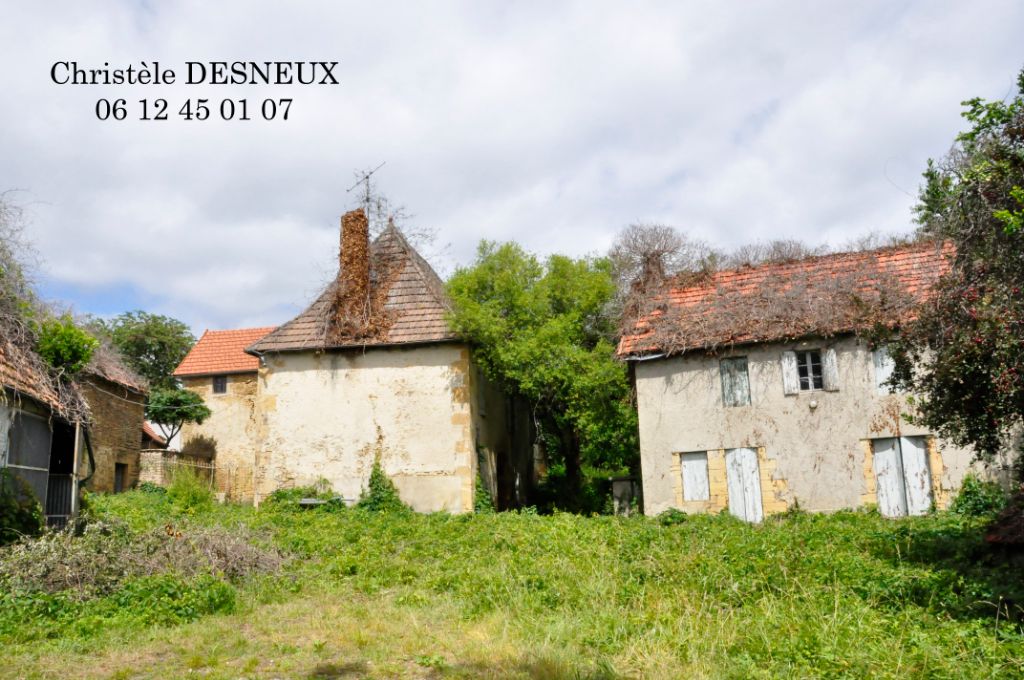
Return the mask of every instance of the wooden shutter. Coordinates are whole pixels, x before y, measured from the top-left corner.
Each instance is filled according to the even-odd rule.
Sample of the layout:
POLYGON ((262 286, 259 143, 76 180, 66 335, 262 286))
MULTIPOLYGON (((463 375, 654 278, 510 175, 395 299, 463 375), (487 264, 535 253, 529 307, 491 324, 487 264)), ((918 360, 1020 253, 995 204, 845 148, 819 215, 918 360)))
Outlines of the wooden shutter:
POLYGON ((903 477, 906 488, 906 499, 907 513, 911 515, 924 515, 931 509, 932 500, 931 493, 931 477, 928 462, 926 442, 924 437, 903 437, 899 439, 903 469, 903 477))
POLYGON ((832 348, 828 348, 824 350, 822 358, 823 384, 823 389, 827 391, 839 391, 839 380, 836 350, 832 348))
POLYGON ((877 393, 882 394, 888 394, 893 393, 893 389, 886 384, 892 374, 894 366, 891 358, 886 347, 880 347, 872 353, 873 359, 875 384, 877 393))
POLYGON ((895 438, 884 438, 872 440, 873 454, 873 467, 876 478, 877 500, 880 513, 886 517, 899 517, 907 514, 907 502, 903 474, 903 466, 900 454, 899 440, 895 438))
POLYGON ((747 360, 744 356, 720 360, 720 371, 722 386, 723 402, 724 406, 740 406, 750 404, 750 392, 747 360))
POLYGON ((797 394, 799 391, 799 377, 797 367, 797 359, 795 351, 785 351, 782 353, 781 364, 783 382, 784 394, 789 395, 797 394))
POLYGON ((757 450, 748 448, 726 450, 726 464, 728 503, 730 513, 749 522, 758 523, 763 519, 763 514, 757 450))

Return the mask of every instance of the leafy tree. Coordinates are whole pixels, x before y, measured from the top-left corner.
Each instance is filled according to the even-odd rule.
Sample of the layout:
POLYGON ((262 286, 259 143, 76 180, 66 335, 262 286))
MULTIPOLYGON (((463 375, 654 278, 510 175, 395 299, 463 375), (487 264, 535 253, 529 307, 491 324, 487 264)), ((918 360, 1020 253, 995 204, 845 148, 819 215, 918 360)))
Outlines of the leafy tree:
POLYGON ((575 497, 581 489, 583 465, 617 470, 636 463, 636 419, 626 367, 615 360, 613 340, 617 322, 607 312, 616 292, 611 263, 606 259, 577 259, 555 255, 542 262, 513 243, 500 244, 481 242, 474 265, 457 270, 447 286, 455 307, 451 319, 454 329, 473 344, 475 357, 487 377, 532 401, 550 453, 563 462, 570 494, 575 497))
POLYGON ((951 152, 939 163, 929 161, 916 210, 922 236, 950 241, 956 248, 950 271, 941 277, 936 293, 891 347, 896 364, 894 383, 920 395, 918 420, 956 444, 973 446, 982 457, 989 459, 1004 446, 1012 429, 1024 422, 1024 160, 1024 70, 1018 80, 1018 93, 1008 101, 967 100, 963 116, 972 126, 958 136, 951 152))
POLYGON ((112 341, 138 373, 147 379, 152 388, 172 389, 178 386, 171 374, 195 343, 195 338, 184 323, 169 317, 137 310, 123 313, 106 323, 105 327, 112 341))
POLYGON ((60 317, 46 319, 39 325, 36 341, 37 352, 50 366, 66 376, 73 376, 82 370, 89 362, 99 343, 94 337, 77 326, 69 314, 60 317))
POLYGON ((194 392, 178 387, 172 388, 158 388, 151 391, 146 408, 146 418, 159 426, 168 442, 178 434, 185 423, 192 423, 201 424, 211 415, 211 411, 204 403, 202 397, 194 392))

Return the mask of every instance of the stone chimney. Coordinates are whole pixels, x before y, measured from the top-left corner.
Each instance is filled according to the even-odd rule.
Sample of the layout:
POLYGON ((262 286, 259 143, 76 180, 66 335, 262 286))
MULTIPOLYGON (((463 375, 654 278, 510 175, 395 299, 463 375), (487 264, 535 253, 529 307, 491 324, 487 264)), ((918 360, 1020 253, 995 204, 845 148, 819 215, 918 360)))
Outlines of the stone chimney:
POLYGON ((368 220, 362 208, 345 213, 341 219, 341 226, 337 310, 347 321, 357 323, 366 315, 369 295, 369 259, 368 220))

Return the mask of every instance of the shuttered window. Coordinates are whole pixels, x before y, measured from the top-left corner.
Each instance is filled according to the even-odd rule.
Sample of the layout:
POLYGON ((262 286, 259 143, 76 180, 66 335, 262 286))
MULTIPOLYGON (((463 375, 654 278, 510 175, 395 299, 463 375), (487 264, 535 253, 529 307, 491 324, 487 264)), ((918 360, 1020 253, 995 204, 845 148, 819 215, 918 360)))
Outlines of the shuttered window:
POLYGON ((221 375, 219 376, 214 376, 212 382, 213 389, 213 393, 218 394, 223 394, 227 392, 227 376, 221 375))
POLYGON ((893 388, 887 384, 892 375, 894 364, 890 356, 887 348, 883 346, 876 349, 872 354, 873 358, 874 374, 876 390, 878 394, 889 394, 894 393, 893 388))
POLYGON ((720 371, 722 387, 723 403, 726 407, 747 405, 751 404, 747 357, 733 357, 735 358, 722 359, 720 363, 720 371))
POLYGON ((819 350, 808 350, 796 352, 799 387, 800 391, 819 390, 824 388, 821 353, 819 350))
POLYGON ((783 351, 781 363, 784 393, 789 395, 804 391, 839 391, 839 377, 837 353, 832 347, 822 350, 783 351))

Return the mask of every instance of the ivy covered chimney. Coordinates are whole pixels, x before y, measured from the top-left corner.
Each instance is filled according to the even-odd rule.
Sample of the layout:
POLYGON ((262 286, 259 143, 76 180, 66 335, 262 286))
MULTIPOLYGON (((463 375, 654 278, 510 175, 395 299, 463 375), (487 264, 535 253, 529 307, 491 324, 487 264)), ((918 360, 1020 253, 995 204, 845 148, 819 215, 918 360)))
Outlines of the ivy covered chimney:
POLYGON ((337 298, 336 304, 337 318, 343 325, 359 325, 368 314, 370 266, 369 259, 368 220, 362 208, 345 213, 341 219, 341 228, 337 298))

